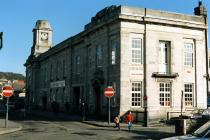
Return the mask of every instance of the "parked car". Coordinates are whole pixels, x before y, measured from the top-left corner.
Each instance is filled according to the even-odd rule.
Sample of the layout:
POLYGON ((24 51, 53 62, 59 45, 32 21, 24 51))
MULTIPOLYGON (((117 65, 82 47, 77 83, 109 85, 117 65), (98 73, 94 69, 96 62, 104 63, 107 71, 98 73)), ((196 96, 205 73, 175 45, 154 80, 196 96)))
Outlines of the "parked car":
POLYGON ((209 119, 210 119, 210 109, 205 109, 202 114, 202 118, 209 119))
POLYGON ((190 119, 210 119, 210 109, 199 109, 192 111, 192 112, 189 116, 190 119))
POLYGON ((190 139, 197 140, 209 140, 210 138, 210 121, 209 121, 203 125, 193 133, 189 135, 181 136, 176 136, 168 138, 161 139, 164 140, 192 140, 190 139))

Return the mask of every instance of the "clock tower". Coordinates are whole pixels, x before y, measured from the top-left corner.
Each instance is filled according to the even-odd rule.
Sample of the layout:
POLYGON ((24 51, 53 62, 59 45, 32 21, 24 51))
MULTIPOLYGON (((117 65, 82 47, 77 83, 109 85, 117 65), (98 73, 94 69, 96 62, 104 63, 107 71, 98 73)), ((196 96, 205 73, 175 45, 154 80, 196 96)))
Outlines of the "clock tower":
POLYGON ((36 57, 45 52, 49 50, 52 46, 52 30, 50 25, 48 21, 46 20, 38 20, 36 23, 35 28, 33 30, 33 44, 31 52, 31 54, 35 56, 36 57))

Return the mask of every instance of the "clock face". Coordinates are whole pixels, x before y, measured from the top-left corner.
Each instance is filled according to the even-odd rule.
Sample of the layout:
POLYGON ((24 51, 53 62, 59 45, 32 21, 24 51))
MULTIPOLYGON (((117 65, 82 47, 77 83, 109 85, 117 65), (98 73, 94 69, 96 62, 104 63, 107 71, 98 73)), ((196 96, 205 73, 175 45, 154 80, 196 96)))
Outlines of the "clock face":
POLYGON ((48 40, 48 33, 46 32, 41 32, 41 40, 44 41, 48 40))

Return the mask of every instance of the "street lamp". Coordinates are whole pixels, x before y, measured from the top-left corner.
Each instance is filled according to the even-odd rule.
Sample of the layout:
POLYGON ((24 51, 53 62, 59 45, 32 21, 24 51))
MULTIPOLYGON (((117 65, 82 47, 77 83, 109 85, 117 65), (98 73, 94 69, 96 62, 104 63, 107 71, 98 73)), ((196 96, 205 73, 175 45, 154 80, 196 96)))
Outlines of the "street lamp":
POLYGON ((3 32, 0 32, 0 50, 2 48, 3 44, 3 32))

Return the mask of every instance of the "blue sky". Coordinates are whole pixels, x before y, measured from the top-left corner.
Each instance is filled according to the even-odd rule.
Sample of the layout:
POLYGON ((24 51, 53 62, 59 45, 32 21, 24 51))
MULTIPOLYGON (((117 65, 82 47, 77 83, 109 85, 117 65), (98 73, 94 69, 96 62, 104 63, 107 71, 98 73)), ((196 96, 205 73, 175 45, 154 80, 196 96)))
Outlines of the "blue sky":
MULTIPOLYGON (((36 20, 43 19, 49 20, 50 23, 53 29, 53 46, 67 38, 71 36, 75 35, 83 30, 85 25, 90 22, 92 16, 105 7, 113 5, 124 5, 136 7, 145 8, 168 11, 186 14, 193 14, 195 8, 198 4, 198 0, 1 0, 0 7, 0 32, 4 32, 3 48, 0 51, 0 71, 7 72, 11 72, 20 73, 25 75, 25 68, 23 65, 30 53, 31 48, 32 44, 32 29, 34 28, 36 20)), ((203 0, 203 5, 207 7, 208 15, 210 15, 210 7, 207 0, 203 0)))

